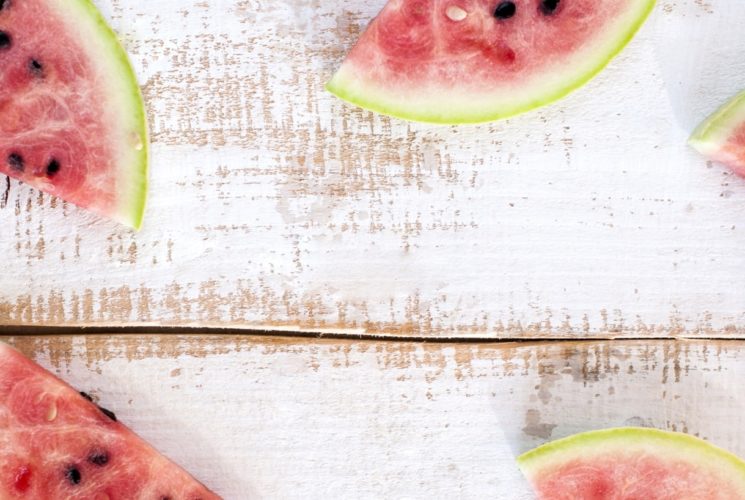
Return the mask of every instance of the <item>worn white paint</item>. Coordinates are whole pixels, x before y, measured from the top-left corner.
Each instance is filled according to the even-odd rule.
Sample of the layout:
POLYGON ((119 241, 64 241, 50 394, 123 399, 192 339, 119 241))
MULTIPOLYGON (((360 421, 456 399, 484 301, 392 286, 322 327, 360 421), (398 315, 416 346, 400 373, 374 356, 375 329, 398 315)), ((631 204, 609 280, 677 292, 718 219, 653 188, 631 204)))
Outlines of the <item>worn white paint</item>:
MULTIPOLYGON (((7 207, 0 209, 2 270, 0 277, 0 324, 185 324, 336 329, 408 335, 509 336, 736 335, 745 334, 745 182, 706 162, 685 146, 687 130, 678 127, 659 62, 660 28, 691 16, 734 15, 726 7, 741 0, 661 0, 651 20, 622 55, 596 80, 556 105, 505 122, 457 128, 410 124, 352 109, 323 91, 322 85, 382 2, 292 0, 268 2, 222 0, 152 1, 97 0, 130 51, 149 104, 153 144, 152 189, 144 230, 137 235, 12 182, 7 207)), ((719 69, 729 85, 745 87, 745 73, 736 62, 719 69)), ((709 98, 714 106, 722 90, 709 98)))
POLYGON ((402 343, 299 340, 247 337, 83 336, 75 337, 10 338, 13 343, 77 387, 90 392, 133 429, 229 500, 355 498, 445 498, 519 500, 531 498, 514 463, 514 452, 574 432, 624 424, 647 425, 690 432, 743 455, 745 439, 740 422, 743 406, 737 387, 743 375, 742 342, 610 342, 583 344, 501 345, 435 345, 402 343))

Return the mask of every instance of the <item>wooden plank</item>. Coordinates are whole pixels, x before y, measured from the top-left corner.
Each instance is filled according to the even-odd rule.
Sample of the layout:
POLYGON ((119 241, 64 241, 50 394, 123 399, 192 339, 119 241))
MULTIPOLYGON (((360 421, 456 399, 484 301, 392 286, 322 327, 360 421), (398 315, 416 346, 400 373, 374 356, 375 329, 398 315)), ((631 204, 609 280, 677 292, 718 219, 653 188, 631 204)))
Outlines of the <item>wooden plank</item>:
MULTIPOLYGON (((382 2, 286 0, 266 3, 232 0, 186 0, 175 10, 170 1, 96 0, 130 50, 148 102, 153 144, 152 194, 143 231, 138 235, 13 182, 1 203, 3 272, 0 276, 0 325, 187 325, 335 331, 414 336, 508 337, 677 336, 743 336, 745 332, 745 290, 741 281, 745 264, 745 182, 704 161, 685 146, 687 130, 677 128, 656 54, 660 24, 704 16, 743 13, 727 0, 662 2, 650 23, 598 79, 555 106, 501 123, 457 128, 410 124, 352 109, 324 92, 322 86, 382 2)), ((698 92, 705 97, 700 114, 745 84, 744 72, 735 61, 719 72, 720 88, 698 92)), ((684 53, 698 39, 690 36, 679 45, 684 53)))
POLYGON ((743 373, 744 342, 669 341, 523 344, 443 344, 321 340, 240 336, 80 336, 3 338, 79 388, 89 392, 145 438, 228 498, 477 498, 529 499, 514 461, 512 452, 592 426, 643 424, 695 433, 739 453, 745 453, 745 441, 738 424, 743 409, 738 390, 743 373))

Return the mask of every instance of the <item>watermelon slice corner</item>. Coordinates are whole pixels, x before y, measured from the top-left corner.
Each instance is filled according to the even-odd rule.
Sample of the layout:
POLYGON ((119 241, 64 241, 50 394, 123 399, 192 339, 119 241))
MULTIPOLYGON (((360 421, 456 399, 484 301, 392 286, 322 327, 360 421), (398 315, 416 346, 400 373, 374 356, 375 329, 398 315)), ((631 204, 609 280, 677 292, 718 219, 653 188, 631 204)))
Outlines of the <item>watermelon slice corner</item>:
POLYGON ((220 500, 218 496, 210 491, 180 467, 159 453, 119 421, 114 413, 95 404, 88 394, 79 392, 8 345, 0 341, 0 455, 0 499, 36 499, 40 500, 69 499, 131 500, 135 499, 172 500, 220 500))
POLYGON ((126 52, 101 14, 90 0, 0 0, 0 172, 74 204, 137 229, 141 227, 147 195, 149 142, 145 108, 140 88, 126 52))
POLYGON ((604 68, 630 41, 652 11, 656 0, 389 0, 378 16, 371 22, 338 70, 326 85, 327 90, 338 97, 362 108, 407 120, 440 124, 480 123, 510 117, 556 101, 586 83, 604 68))
POLYGON ((703 440, 686 434, 646 428, 625 427, 581 433, 540 446, 518 457, 518 465, 534 488, 539 500, 597 500, 610 498, 667 500, 694 499, 721 500, 745 500, 745 462, 736 456, 703 440))
POLYGON ((695 149, 709 159, 719 162, 729 167, 738 175, 745 177, 745 90, 728 101, 698 126, 689 139, 689 144, 695 149))

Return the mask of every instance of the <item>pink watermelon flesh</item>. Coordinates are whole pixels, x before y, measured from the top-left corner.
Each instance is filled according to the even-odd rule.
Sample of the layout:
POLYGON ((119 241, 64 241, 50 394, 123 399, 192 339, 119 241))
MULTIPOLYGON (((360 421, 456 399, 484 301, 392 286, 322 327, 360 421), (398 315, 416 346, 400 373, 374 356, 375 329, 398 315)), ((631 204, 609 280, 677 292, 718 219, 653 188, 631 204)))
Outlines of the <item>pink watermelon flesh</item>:
POLYGON ((722 162, 726 164, 732 168, 734 172, 745 178, 745 123, 743 123, 731 133, 723 147, 723 153, 721 157, 722 162))
POLYGON ((653 7, 654 0, 490 0, 390 0, 365 31, 327 87, 332 93, 364 108, 417 121, 444 123, 480 122, 510 116, 555 100, 587 81, 604 66, 633 36, 653 7))
POLYGON ((518 459, 521 468, 534 487, 539 500, 680 500, 684 499, 717 500, 745 500, 745 463, 736 457, 699 439, 681 434, 650 429, 624 428, 584 433, 545 445, 525 454, 518 459))
POLYGON ((139 228, 144 207, 147 178, 147 135, 141 95, 125 53, 90 0, 0 0, 0 172, 78 205, 131 226, 139 228))
POLYGON ((210 500, 219 498, 179 467, 160 454, 117 420, 114 414, 95 405, 85 393, 80 393, 9 346, 0 343, 0 499, 35 499, 126 500, 138 499, 167 500, 210 500))
POLYGON ((694 132, 689 141, 692 146, 712 160, 719 162, 729 167, 738 175, 745 177, 745 91, 730 100, 702 123, 694 132))

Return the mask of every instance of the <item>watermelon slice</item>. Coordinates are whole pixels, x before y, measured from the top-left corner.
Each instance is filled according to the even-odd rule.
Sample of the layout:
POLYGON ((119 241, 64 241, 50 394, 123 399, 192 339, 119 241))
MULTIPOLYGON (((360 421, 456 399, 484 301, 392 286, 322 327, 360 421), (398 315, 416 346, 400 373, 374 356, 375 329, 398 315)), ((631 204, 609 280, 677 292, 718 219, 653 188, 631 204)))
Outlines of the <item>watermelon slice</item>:
POLYGON ((95 6, 88 0, 0 0, 0 172, 73 203, 136 228, 140 227, 143 215, 147 185, 148 140, 143 102, 136 79, 125 52, 95 6))
POLYGON ((448 124, 484 122, 511 116, 557 100, 591 79, 629 42, 652 10, 656 0, 391 0, 369 26, 326 87, 333 94, 361 107, 408 120, 448 124))
POLYGON ((717 161, 728 166, 739 175, 745 177, 745 90, 725 104, 701 124, 694 132, 689 141, 694 148, 712 160, 717 161))
POLYGON ((579 434, 546 444, 524 454, 518 458, 518 464, 534 487, 540 500, 599 500, 603 499, 626 500, 740 500, 745 499, 745 462, 737 457, 702 440, 683 434, 643 428, 619 428, 579 434))
POLYGON ((117 420, 113 413, 94 404, 86 393, 80 393, 7 345, 0 343, 0 499, 33 499, 130 500, 137 499, 168 500, 207 500, 219 498, 194 479, 185 471, 161 455, 117 420))

